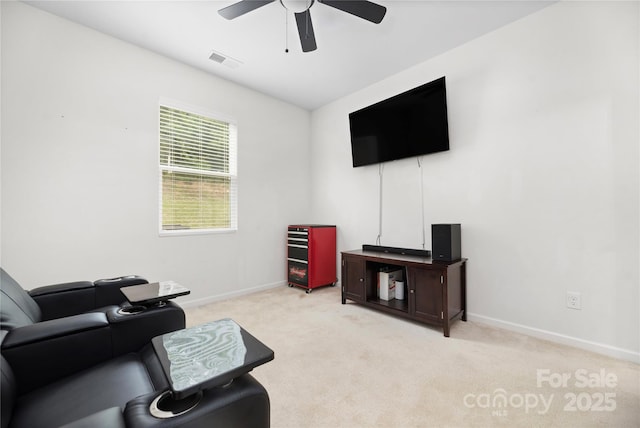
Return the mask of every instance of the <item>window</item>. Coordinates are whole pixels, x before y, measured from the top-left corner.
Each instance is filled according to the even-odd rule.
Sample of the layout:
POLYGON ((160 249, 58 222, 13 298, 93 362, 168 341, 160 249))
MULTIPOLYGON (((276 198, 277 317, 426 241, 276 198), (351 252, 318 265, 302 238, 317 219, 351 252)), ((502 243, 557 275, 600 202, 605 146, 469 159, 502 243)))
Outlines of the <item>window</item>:
POLYGON ((236 157, 237 134, 235 124, 205 115, 160 104, 160 154, 159 158, 160 180, 160 233, 164 235, 237 230, 237 190, 236 157))

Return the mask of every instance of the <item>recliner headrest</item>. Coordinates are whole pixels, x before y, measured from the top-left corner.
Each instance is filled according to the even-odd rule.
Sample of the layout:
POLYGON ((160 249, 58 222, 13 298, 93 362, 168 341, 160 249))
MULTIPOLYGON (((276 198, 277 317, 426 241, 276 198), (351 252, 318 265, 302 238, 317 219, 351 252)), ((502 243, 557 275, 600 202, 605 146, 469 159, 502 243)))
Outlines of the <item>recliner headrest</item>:
POLYGON ((30 295, 2 268, 0 268, 0 328, 7 330, 33 324, 39 322, 42 316, 40 308, 30 295))

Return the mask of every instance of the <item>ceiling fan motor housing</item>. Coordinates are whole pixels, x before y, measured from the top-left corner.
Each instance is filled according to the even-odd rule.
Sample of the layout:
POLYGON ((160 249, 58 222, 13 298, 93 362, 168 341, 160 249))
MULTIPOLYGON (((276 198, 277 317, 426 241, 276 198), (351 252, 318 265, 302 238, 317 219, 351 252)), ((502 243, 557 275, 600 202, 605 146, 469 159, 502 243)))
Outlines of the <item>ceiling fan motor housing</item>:
POLYGON ((287 10, 291 12, 296 13, 304 12, 310 9, 313 4, 314 4, 315 0, 279 0, 282 6, 287 10))

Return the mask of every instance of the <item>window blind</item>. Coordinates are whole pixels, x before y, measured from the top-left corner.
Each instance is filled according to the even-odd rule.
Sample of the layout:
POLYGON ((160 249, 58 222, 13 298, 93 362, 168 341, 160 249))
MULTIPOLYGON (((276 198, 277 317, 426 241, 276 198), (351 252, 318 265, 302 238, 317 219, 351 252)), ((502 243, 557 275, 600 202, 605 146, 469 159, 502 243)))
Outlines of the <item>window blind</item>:
POLYGON ((191 231, 235 230, 237 226, 237 197, 236 152, 237 139, 235 125, 231 123, 164 105, 160 105, 160 130, 161 232, 191 231))

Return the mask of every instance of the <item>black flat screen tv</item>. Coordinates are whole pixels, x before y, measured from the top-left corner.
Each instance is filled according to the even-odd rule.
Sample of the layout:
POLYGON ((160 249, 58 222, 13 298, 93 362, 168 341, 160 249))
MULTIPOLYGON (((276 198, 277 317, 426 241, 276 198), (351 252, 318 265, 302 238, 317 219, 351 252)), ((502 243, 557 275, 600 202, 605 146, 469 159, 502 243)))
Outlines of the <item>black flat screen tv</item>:
POLYGON ((445 78, 443 77, 349 114, 353 167, 368 165, 449 150, 449 141, 445 78))

